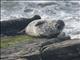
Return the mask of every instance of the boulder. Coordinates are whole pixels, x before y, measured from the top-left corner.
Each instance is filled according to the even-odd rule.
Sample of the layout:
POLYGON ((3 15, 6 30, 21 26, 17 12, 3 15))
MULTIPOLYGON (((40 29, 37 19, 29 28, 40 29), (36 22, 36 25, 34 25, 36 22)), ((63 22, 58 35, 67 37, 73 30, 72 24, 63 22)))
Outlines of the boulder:
POLYGON ((33 21, 32 22, 28 24, 28 25, 25 29, 25 33, 31 36, 40 37, 46 37, 50 38, 53 37, 57 37, 57 35, 59 35, 62 31, 65 25, 63 21, 61 20, 55 21, 57 20, 44 20, 41 19, 33 21))
POLYGON ((41 52, 42 60, 80 60, 80 39, 74 39, 72 40, 67 40, 59 43, 55 43, 53 44, 47 45, 43 47, 41 52))
POLYGON ((49 39, 43 42, 39 45, 41 48, 44 46, 58 42, 60 42, 71 39, 72 38, 68 35, 67 35, 63 32, 62 32, 55 38, 49 39))
POLYGON ((26 54, 26 55, 20 57, 28 60, 36 60, 36 58, 39 60, 80 60, 80 39, 71 39, 73 40, 68 40, 61 42, 56 43, 44 46, 42 50, 43 51, 38 52, 34 52, 30 54, 26 54))
MULTIPOLYGON (((68 39, 70 40, 60 41, 62 42, 57 42, 52 44, 52 43, 41 47, 42 50, 40 50, 36 49, 37 50, 30 52, 29 50, 29 53, 27 52, 28 50, 18 52, 17 54, 13 54, 8 56, 8 55, 1 57, 1 60, 80 60, 80 39, 68 39), (22 52, 23 52, 23 53, 22 54, 22 52), (19 55, 19 53, 20 53, 20 54, 19 55)), ((34 46, 33 49, 35 49, 35 48, 34 46)), ((32 49, 31 48, 31 50, 32 50, 32 49)))

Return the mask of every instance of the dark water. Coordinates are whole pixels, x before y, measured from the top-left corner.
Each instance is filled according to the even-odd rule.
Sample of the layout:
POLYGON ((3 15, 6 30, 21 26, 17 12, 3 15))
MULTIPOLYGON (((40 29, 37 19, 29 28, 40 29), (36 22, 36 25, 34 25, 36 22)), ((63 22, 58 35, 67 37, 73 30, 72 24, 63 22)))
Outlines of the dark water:
POLYGON ((56 1, 58 0, 54 1, 32 1, 31 3, 31 0, 29 1, 23 1, 25 0, 21 1, 14 1, 16 0, 12 1, 6 0, 2 0, 1 5, 1 21, 4 20, 17 18, 24 17, 31 17, 37 14, 39 15, 44 19, 52 19, 56 20, 61 19, 65 22, 66 25, 64 31, 68 34, 70 34, 73 38, 73 36, 79 38, 80 38, 80 1, 56 1))

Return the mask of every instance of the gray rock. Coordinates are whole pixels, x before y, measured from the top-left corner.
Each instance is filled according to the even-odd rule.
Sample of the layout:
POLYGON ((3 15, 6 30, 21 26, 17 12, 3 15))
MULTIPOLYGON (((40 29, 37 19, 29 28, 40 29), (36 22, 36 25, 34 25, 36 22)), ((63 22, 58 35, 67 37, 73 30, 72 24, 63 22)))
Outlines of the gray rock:
POLYGON ((55 43, 50 45, 44 46, 44 47, 41 52, 42 60, 54 60, 52 59, 57 60, 80 60, 80 39, 72 39, 74 40, 69 40, 58 43, 55 43))
POLYGON ((55 38, 49 39, 44 42, 40 44, 41 49, 43 48, 41 47, 51 44, 58 42, 61 42, 66 40, 70 40, 71 39, 69 35, 67 35, 63 32, 62 32, 55 38))
POLYGON ((61 42, 56 43, 44 46, 45 47, 41 50, 43 51, 37 52, 39 51, 35 52, 31 53, 32 54, 27 54, 23 56, 20 57, 28 60, 37 60, 35 59, 40 60, 80 60, 80 39, 74 39, 72 40, 68 40, 61 42))
MULTIPOLYGON (((51 44, 44 46, 43 47, 41 51, 40 52, 37 48, 36 50, 31 52, 29 50, 29 53, 26 53, 27 50, 26 50, 22 52, 26 54, 19 54, 17 55, 13 54, 9 56, 7 54, 8 58, 6 57, 0 60, 80 60, 80 39, 74 39, 70 40, 72 39, 64 41, 51 44), (14 57, 14 55, 15 55, 15 56, 14 57)), ((33 47, 33 49, 34 49, 34 48, 33 47)))
POLYGON ((26 34, 30 35, 31 36, 42 37, 46 37, 50 38, 53 37, 57 37, 57 35, 59 35, 62 31, 65 25, 63 21, 61 20, 55 21, 57 20, 45 20, 39 19, 41 20, 37 20, 33 21, 30 23, 28 25, 25 29, 26 34))

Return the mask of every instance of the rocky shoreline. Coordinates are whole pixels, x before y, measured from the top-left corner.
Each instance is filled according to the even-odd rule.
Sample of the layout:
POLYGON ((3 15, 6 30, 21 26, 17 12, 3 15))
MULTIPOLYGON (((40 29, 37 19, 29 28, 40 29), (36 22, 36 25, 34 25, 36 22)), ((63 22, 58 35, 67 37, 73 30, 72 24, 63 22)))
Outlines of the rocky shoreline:
MULTIPOLYGON (((1 60, 20 60, 18 59, 25 60, 37 60, 35 59, 40 60, 38 59, 46 60, 50 60, 48 59, 52 60, 50 59, 54 60, 53 59, 58 60, 62 59, 60 60, 79 60, 80 59, 79 55, 80 57, 80 39, 64 40, 66 41, 56 42, 54 41, 54 43, 49 45, 44 46, 42 49, 41 54, 39 50, 40 48, 41 43, 42 43, 47 40, 53 40, 53 39, 38 38, 33 41, 34 42, 26 43, 24 44, 23 42, 22 45, 20 45, 16 47, 15 48, 15 51, 14 48, 11 48, 10 50, 6 49, 5 50, 4 52, 8 52, 12 51, 14 52, 9 53, 5 53, 1 55, 1 60), (18 48, 20 50, 16 51, 18 48), (24 47, 21 47, 22 46, 24 47)), ((2 50, 3 52, 3 49, 2 50)))

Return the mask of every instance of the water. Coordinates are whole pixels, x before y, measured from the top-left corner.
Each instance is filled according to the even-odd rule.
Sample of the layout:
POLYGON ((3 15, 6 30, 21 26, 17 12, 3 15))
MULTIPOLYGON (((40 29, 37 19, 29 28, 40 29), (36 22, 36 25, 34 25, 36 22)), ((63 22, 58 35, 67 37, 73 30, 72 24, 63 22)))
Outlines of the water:
POLYGON ((25 18, 29 17, 28 18, 33 16, 37 14, 39 15, 44 19, 49 19, 53 20, 51 19, 55 20, 62 19, 65 23, 66 25, 63 31, 67 32, 65 33, 68 34, 73 38, 80 38, 80 1, 51 1, 53 2, 49 1, 51 2, 45 1, 39 1, 35 2, 34 0, 33 2, 25 1, 27 2, 23 1, 2 1, 1 4, 1 21, 11 19, 23 17, 27 17, 25 18))

